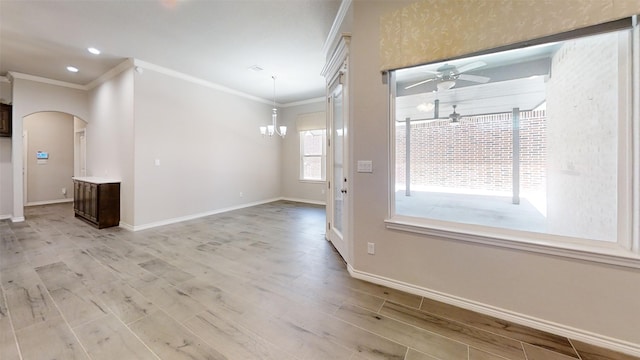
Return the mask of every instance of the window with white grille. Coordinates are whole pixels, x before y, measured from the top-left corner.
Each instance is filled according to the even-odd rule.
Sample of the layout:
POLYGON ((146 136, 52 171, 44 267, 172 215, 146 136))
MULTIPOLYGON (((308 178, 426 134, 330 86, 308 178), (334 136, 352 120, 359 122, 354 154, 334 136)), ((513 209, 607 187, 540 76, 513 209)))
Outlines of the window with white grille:
POLYGON ((326 142, 326 130, 322 129, 318 130, 312 130, 300 131, 300 180, 321 181, 325 181, 325 162, 326 150, 325 146, 326 142))

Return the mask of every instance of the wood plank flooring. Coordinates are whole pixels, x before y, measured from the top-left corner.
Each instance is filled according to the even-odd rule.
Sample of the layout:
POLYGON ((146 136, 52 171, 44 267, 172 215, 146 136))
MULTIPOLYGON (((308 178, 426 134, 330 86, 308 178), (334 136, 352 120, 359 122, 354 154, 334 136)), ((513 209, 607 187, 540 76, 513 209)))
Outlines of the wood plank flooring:
POLYGON ((98 230, 73 217, 71 203, 25 208, 27 221, 20 223, 0 221, 0 356, 2 360, 60 359, 307 359, 353 360, 374 359, 437 360, 626 360, 638 359, 417 296, 351 278, 337 252, 324 238, 324 207, 281 201, 138 232, 114 228, 98 230))

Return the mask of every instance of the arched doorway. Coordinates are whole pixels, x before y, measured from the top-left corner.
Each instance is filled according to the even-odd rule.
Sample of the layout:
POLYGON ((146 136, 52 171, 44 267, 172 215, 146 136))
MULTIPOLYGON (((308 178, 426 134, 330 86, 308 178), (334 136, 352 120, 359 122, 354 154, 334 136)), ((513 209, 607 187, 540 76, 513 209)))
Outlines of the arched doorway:
POLYGON ((86 122, 72 114, 54 111, 43 111, 24 116, 23 121, 23 196, 25 206, 40 205, 73 201, 73 189, 72 176, 80 176, 86 167, 86 143, 85 138, 86 122))

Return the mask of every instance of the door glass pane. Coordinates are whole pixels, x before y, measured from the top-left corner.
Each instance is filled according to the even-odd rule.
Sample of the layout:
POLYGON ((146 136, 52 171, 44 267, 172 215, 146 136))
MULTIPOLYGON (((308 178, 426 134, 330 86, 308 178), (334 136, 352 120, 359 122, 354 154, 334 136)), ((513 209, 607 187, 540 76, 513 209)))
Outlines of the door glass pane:
POLYGON ((342 190, 344 185, 343 182, 344 177, 343 170, 343 145, 344 125, 342 109, 343 105, 342 92, 342 85, 338 85, 333 93, 332 106, 333 136, 333 185, 333 199, 334 203, 333 222, 333 228, 341 233, 343 229, 343 195, 342 190))

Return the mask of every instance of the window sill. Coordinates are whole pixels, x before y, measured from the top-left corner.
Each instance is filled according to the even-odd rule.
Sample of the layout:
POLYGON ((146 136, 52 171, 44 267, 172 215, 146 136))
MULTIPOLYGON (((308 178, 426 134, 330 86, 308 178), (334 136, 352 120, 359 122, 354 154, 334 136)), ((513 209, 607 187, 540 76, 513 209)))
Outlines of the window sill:
POLYGON ((313 180, 303 179, 299 179, 299 182, 304 183, 319 184, 323 184, 327 182, 324 180, 313 180))
POLYGON ((409 218, 400 217, 385 220, 385 225, 387 229, 432 236, 459 241, 484 244, 497 247, 513 249, 595 262, 633 268, 640 269, 640 255, 621 247, 615 243, 609 243, 595 244, 577 241, 571 242, 554 242, 544 239, 520 238, 500 229, 495 229, 497 233, 492 233, 477 231, 462 231, 445 226, 428 224, 409 218))

